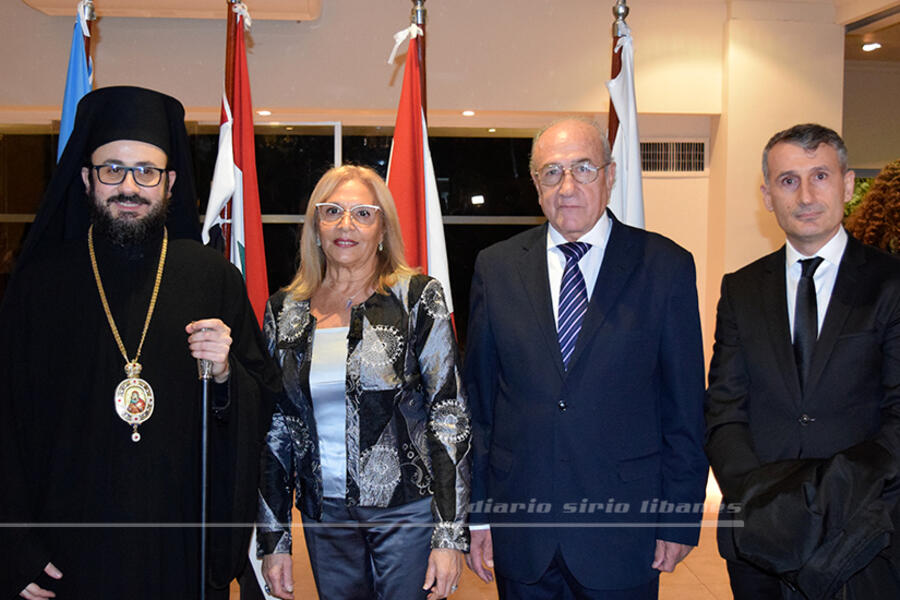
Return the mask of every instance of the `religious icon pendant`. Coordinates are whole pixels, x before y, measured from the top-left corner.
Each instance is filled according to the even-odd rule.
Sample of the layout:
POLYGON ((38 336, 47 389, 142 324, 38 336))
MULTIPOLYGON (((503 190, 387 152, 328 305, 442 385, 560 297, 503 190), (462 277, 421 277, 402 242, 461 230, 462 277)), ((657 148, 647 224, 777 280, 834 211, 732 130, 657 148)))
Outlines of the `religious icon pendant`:
POLYGON ((140 442, 141 436, 137 430, 139 425, 149 419, 152 414, 154 406, 154 396, 153 391, 149 383, 139 377, 141 370, 141 365, 136 362, 130 362, 125 365, 125 370, 128 377, 120 382, 115 391, 115 404, 116 412, 122 420, 132 426, 132 442, 140 442))

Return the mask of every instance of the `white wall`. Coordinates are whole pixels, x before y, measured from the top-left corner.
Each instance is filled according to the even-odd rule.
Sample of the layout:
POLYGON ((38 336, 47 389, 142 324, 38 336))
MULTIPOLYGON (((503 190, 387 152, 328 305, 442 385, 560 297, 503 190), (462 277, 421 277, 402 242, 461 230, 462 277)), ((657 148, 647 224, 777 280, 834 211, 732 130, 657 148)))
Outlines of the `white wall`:
MULTIPOLYGON (((605 111, 609 100, 604 85, 610 70, 612 1, 580 0, 553 3, 546 0, 434 0, 428 3, 428 88, 430 109, 458 112, 464 108, 499 111, 605 111)), ((325 0, 321 18, 309 23, 254 21, 248 58, 254 105, 290 112, 325 110, 383 111, 388 124, 399 95, 401 68, 386 65, 393 34, 407 24, 410 4, 401 0, 325 0)), ((710 114, 720 111, 722 28, 725 16, 725 1, 632 0, 630 21, 636 40, 638 110, 649 113, 710 114)), ((225 24, 223 20, 102 18, 97 24, 94 52, 97 85, 138 84, 166 91, 180 98, 190 110, 214 122, 223 83, 225 24)), ((48 17, 16 0, 5 0, 6 15, 0 22, 0 48, 7 59, 0 63, 0 81, 16 83, 0 88, 0 122, 9 122, 20 109, 59 109, 74 17, 48 17)))

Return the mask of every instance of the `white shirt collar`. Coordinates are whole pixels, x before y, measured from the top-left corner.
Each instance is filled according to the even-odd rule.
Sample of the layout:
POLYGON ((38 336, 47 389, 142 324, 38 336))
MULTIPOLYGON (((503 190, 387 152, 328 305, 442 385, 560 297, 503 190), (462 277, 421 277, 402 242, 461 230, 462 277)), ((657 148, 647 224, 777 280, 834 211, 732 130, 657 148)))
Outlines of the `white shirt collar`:
MULTIPOLYGON (((612 222, 605 210, 593 227, 575 241, 585 242, 591 244, 592 248, 596 247, 605 248, 611 230, 612 222)), ((548 223, 547 250, 551 249, 568 242, 563 235, 556 230, 553 225, 548 223)))
MULTIPOLYGON (((812 256, 819 256, 829 263, 838 266, 842 258, 848 239, 848 235, 843 227, 840 227, 837 233, 821 248, 812 256)), ((802 254, 794 248, 790 241, 786 239, 786 266, 789 268, 799 260, 811 257, 802 254)))

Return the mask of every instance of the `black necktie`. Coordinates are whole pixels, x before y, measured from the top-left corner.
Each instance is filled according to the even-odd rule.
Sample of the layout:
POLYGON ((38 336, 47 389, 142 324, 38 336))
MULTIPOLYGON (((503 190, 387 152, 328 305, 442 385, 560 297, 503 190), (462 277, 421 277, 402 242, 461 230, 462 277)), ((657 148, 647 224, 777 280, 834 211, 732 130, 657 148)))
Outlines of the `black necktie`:
POLYGON ((802 270, 797 289, 794 318, 794 334, 793 341, 795 358, 799 375, 801 389, 802 391, 807 378, 818 331, 818 322, 816 293, 813 275, 823 259, 819 257, 813 258, 800 260, 802 270))

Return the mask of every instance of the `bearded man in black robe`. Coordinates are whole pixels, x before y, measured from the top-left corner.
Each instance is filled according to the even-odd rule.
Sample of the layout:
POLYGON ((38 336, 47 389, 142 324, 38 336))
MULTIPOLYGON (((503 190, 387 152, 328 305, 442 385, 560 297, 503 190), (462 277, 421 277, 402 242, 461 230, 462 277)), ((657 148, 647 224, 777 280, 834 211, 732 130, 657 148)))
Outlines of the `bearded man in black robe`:
POLYGON ((218 253, 199 244, 195 193, 182 104, 172 97, 142 88, 114 87, 93 91, 80 101, 75 127, 25 243, 0 309, 0 544, 0 597, 57 598, 198 598, 200 585, 201 409, 197 359, 206 359, 212 366, 210 431, 210 523, 233 525, 208 528, 210 583, 223 590, 244 564, 255 503, 259 451, 279 385, 277 369, 270 361, 239 272, 218 253))

